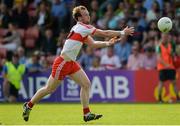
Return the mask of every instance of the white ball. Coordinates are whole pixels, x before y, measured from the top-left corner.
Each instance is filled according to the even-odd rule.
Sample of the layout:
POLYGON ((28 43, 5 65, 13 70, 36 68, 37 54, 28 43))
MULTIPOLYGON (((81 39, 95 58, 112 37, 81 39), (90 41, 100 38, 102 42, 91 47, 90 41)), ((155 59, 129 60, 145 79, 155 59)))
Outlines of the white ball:
POLYGON ((172 22, 170 18, 166 17, 163 17, 159 19, 158 23, 158 27, 161 32, 165 33, 169 32, 172 28, 172 22))

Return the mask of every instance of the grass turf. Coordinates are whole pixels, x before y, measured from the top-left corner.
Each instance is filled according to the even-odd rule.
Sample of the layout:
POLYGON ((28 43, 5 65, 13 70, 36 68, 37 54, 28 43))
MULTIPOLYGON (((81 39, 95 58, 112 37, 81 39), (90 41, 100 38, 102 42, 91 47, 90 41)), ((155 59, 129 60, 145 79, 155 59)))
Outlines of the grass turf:
POLYGON ((92 125, 139 125, 137 124, 146 125, 158 125, 156 124, 163 125, 176 125, 180 124, 180 104, 91 104, 90 106, 92 111, 96 113, 100 113, 103 114, 103 118, 90 122, 85 123, 82 119, 82 108, 80 104, 38 104, 34 107, 29 120, 28 122, 24 122, 22 118, 22 104, 0 104, 0 124, 5 125, 22 125, 20 124, 27 125, 35 125, 33 124, 42 125, 85 125, 83 124, 92 125))

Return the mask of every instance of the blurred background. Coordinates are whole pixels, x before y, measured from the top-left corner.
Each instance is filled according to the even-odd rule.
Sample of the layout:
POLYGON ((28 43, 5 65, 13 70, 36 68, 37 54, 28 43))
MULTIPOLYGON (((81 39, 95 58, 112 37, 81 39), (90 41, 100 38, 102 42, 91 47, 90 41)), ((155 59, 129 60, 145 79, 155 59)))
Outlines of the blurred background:
MULTIPOLYGON (((176 44, 176 48, 177 58, 180 53, 180 0, 0 0, 0 72, 2 73, 5 63, 12 60, 12 54, 17 51, 18 55, 18 62, 26 66, 26 73, 20 89, 18 101, 25 101, 32 97, 36 90, 45 84, 50 73, 51 66, 55 57, 59 55, 62 49, 63 45, 71 27, 76 23, 72 18, 72 9, 78 5, 83 5, 87 7, 90 13, 91 19, 91 24, 100 29, 108 29, 121 30, 127 26, 131 26, 135 27, 135 34, 131 37, 123 37, 121 41, 111 47, 100 49, 93 49, 84 45, 77 60, 87 72, 92 82, 92 88, 91 95, 92 101, 97 102, 155 102, 157 99, 157 95, 158 73, 156 69, 157 61, 155 50, 161 38, 161 34, 157 27, 157 21, 164 16, 170 17, 173 23, 173 27, 169 35, 168 39, 176 44)), ((69 102, 79 101, 79 87, 74 84, 68 77, 63 83, 65 83, 53 95, 46 97, 43 101, 53 102, 62 101, 69 102)), ((171 101, 175 95, 170 86, 167 86, 164 90, 163 97, 165 101, 171 101)), ((3 83, 3 78, 1 73, 0 84, 0 100, 4 102, 3 83)), ((110 38, 98 38, 94 37, 95 40, 105 40, 110 38)), ((178 86, 180 86, 179 81, 179 72, 177 72, 178 86)))

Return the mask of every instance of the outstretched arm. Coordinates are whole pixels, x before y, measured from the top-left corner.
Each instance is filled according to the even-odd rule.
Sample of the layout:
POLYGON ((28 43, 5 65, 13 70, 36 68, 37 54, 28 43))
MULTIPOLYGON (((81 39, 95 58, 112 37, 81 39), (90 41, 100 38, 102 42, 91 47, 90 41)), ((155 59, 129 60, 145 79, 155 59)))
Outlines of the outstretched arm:
POLYGON ((93 48, 101 48, 113 45, 114 44, 118 41, 120 41, 120 39, 116 37, 113 38, 108 41, 94 41, 94 39, 90 36, 88 36, 86 40, 85 40, 87 45, 93 48))
POLYGON ((95 33, 93 34, 97 36, 108 37, 117 37, 115 36, 121 37, 123 35, 131 35, 132 36, 134 32, 134 27, 130 27, 130 29, 128 26, 121 31, 110 30, 106 30, 96 29, 95 33))

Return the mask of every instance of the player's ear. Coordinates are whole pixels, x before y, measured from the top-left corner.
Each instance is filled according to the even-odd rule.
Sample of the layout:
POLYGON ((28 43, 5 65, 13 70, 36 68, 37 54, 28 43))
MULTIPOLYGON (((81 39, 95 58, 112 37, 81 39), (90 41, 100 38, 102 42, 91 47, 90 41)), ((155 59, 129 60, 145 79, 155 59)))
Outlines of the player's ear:
POLYGON ((82 17, 78 17, 78 21, 82 21, 82 17))
POLYGON ((82 15, 80 13, 76 13, 74 16, 77 21, 83 20, 82 19, 82 15))

